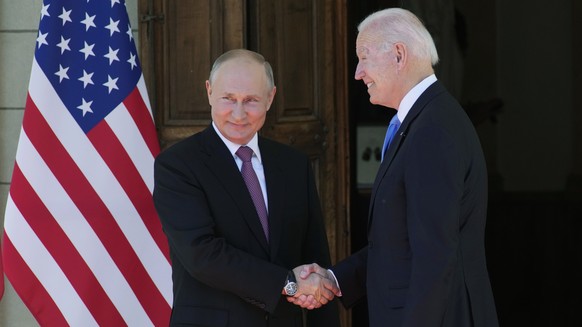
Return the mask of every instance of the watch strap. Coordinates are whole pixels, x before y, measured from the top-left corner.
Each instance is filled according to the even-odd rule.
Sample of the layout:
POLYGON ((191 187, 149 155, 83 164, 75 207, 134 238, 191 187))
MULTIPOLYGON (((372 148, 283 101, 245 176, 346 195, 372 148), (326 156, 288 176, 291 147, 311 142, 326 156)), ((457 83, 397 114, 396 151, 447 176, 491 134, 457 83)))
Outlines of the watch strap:
POLYGON ((286 284, 290 282, 294 282, 295 283, 297 282, 294 272, 291 270, 288 272, 286 284))

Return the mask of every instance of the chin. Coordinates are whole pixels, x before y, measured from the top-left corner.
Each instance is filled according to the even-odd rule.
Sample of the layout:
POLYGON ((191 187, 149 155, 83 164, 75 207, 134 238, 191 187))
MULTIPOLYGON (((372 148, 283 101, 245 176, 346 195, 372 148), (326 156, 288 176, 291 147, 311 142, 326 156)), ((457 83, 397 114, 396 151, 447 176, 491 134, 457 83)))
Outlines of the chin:
POLYGON ((377 100, 372 97, 370 97, 369 102, 372 104, 376 105, 380 105, 380 104, 377 100))
POLYGON ((391 108, 396 109, 391 105, 387 104, 387 102, 376 99, 372 97, 370 97, 369 102, 374 105, 381 106, 389 108, 391 108))
POLYGON ((227 137, 227 139, 228 139, 232 142, 237 144, 244 145, 248 143, 252 137, 252 134, 251 136, 247 135, 234 135, 232 134, 227 137))

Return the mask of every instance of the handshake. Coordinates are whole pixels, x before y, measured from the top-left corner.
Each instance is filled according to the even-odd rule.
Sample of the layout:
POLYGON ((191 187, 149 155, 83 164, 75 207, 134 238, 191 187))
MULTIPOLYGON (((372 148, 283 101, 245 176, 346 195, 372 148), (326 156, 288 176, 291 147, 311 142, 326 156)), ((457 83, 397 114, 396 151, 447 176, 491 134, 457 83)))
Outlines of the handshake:
POLYGON ((334 277, 331 272, 315 263, 295 267, 293 270, 297 280, 297 292, 295 295, 286 297, 288 301, 303 308, 311 310, 322 306, 333 300, 334 296, 341 296, 341 293, 336 282, 334 277))

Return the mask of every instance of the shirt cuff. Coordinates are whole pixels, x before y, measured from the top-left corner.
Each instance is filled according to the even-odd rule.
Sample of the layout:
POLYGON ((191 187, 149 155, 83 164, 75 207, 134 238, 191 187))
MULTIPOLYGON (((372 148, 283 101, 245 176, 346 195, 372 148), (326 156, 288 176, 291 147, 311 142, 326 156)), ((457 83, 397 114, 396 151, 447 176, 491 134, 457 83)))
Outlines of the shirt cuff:
POLYGON ((339 285, 338 281, 335 275, 331 269, 327 269, 327 272, 328 270, 329 274, 331 274, 333 278, 335 283, 339 290, 339 294, 337 296, 341 297, 342 296, 341 289, 339 285))

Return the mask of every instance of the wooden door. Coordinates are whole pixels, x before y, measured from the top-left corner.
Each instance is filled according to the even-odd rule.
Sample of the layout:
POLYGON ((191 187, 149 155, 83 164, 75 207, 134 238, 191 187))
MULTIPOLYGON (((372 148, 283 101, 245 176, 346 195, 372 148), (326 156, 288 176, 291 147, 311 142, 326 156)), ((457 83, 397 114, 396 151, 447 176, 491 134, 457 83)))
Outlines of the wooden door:
MULTIPOLYGON (((265 136, 296 147, 310 156, 317 179, 333 261, 338 261, 349 254, 349 155, 346 69, 345 0, 212 0, 200 1, 178 0, 139 0, 141 60, 150 95, 160 141, 163 148, 207 127, 210 122, 210 111, 204 86, 214 59, 225 51, 235 48, 245 48, 262 53, 274 68, 277 93, 265 124, 260 133, 265 136)), ((342 311, 342 326, 349 326, 348 312, 342 311)))

